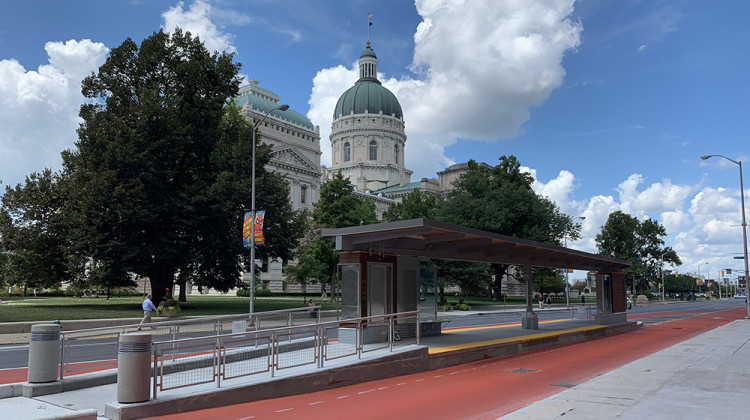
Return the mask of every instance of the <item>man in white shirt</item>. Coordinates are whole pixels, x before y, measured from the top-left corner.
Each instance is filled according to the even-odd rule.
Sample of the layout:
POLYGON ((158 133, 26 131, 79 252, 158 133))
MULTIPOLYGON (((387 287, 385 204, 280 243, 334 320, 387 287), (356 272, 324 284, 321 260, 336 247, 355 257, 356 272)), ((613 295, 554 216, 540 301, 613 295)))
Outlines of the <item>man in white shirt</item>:
MULTIPOLYGON (((152 296, 150 293, 144 300, 142 304, 143 312, 143 317, 140 323, 141 325, 153 322, 151 321, 151 312, 157 310, 152 301, 151 300, 152 296)), ((139 326, 138 330, 142 329, 139 326)))

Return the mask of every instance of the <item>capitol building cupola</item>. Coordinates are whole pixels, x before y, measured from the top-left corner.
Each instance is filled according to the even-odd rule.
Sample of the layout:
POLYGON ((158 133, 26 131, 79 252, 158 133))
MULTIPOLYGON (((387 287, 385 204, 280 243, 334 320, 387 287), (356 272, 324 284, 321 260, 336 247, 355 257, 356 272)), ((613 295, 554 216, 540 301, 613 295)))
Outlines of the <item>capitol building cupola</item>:
POLYGON ((404 167, 404 150, 406 139, 402 109, 394 94, 380 83, 377 76, 378 60, 368 41, 358 60, 359 78, 355 84, 341 95, 335 107, 330 138, 332 149, 332 165, 329 173, 333 174, 339 171, 346 177, 361 191, 375 191, 388 187, 410 183, 411 171, 404 167))

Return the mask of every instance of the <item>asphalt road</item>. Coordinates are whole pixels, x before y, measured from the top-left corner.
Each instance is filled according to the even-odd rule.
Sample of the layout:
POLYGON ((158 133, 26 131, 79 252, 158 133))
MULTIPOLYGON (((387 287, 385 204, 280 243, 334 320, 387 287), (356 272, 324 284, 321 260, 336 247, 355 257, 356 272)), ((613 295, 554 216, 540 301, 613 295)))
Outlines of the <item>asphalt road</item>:
MULTIPOLYGON (((507 357, 493 358, 423 373, 376 381, 314 393, 157 417, 162 420, 235 419, 349 419, 416 418, 447 419, 496 419, 635 360, 735 320, 746 317, 745 302, 728 300, 636 307, 629 314, 629 318, 643 320, 646 326, 636 331, 507 357)), ((484 324, 491 324, 518 321, 518 314, 486 314, 451 318, 449 326, 453 327, 484 324)), ((567 313, 540 313, 540 319, 553 319, 567 313)))

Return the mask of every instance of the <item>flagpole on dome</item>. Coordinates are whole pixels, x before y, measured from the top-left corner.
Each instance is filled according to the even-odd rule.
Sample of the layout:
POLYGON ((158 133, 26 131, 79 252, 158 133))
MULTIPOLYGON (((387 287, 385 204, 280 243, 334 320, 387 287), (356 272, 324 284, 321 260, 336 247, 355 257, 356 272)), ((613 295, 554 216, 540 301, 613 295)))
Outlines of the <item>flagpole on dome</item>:
POLYGON ((373 24, 372 21, 373 13, 368 13, 368 24, 367 39, 368 43, 370 40, 370 28, 373 24))

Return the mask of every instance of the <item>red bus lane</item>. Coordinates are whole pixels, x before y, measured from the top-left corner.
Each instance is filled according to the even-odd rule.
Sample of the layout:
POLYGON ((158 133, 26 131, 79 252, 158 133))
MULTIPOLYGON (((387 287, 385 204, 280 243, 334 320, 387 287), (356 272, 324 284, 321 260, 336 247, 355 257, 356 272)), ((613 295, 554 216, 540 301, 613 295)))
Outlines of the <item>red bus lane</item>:
POLYGON ((341 419, 423 418, 438 419, 493 419, 517 410, 638 359, 743 317, 747 314, 743 307, 728 310, 706 313, 647 326, 631 332, 507 357, 491 358, 443 369, 300 395, 157 417, 161 419, 341 419))

